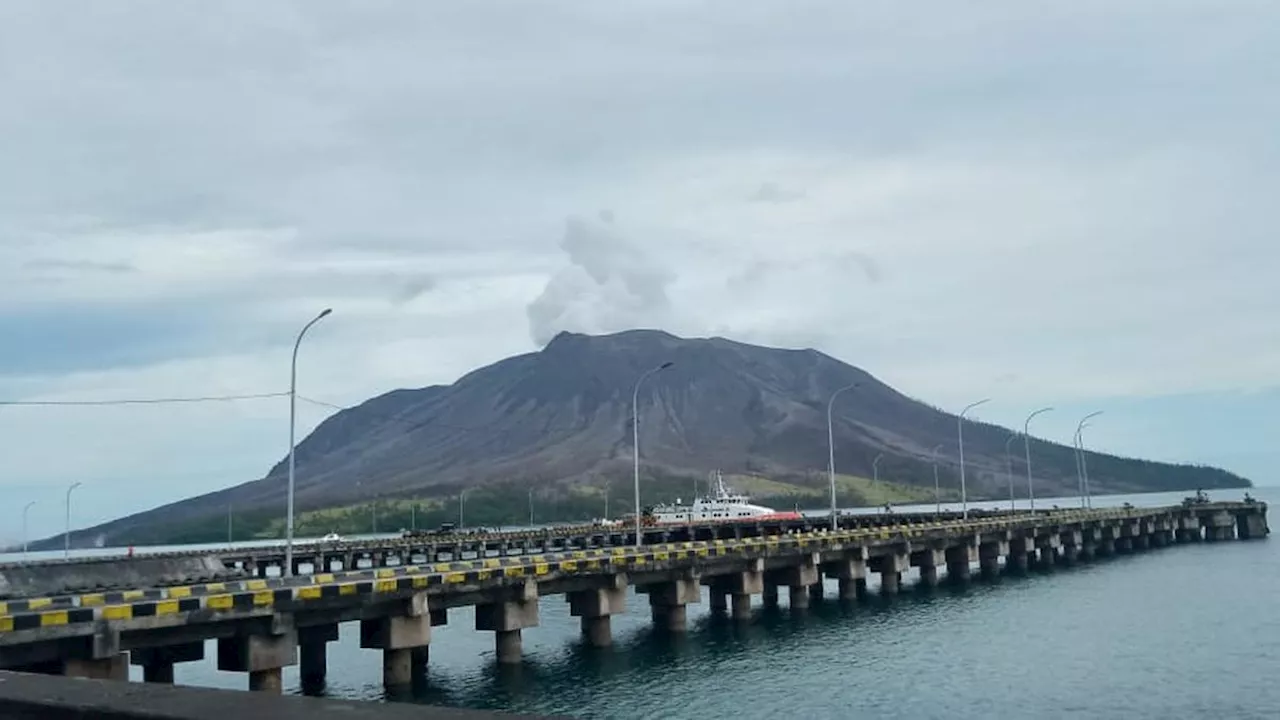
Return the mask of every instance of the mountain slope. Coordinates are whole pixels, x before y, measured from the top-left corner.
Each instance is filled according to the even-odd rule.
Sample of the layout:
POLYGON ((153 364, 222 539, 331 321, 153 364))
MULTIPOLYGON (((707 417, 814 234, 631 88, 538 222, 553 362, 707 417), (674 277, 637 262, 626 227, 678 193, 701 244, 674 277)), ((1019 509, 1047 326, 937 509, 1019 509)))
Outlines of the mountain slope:
MULTIPOLYGON (((357 503, 373 498, 444 497, 465 487, 509 485, 567 488, 630 475, 632 392, 639 375, 667 361, 673 366, 648 378, 639 392, 640 440, 645 476, 656 478, 698 477, 715 468, 817 485, 827 464, 826 403, 834 389, 859 382, 836 403, 836 463, 842 472, 870 476, 873 459, 882 452, 881 478, 933 487, 930 449, 941 444, 940 463, 954 475, 956 417, 904 396, 865 372, 816 351, 763 348, 722 339, 682 339, 660 331, 638 330, 604 336, 561 333, 541 351, 509 358, 467 374, 451 385, 393 391, 328 418, 297 447, 297 502, 299 510, 357 503)), ((1091 485, 1098 492, 1152 491, 1247 486, 1248 481, 1221 470, 1088 454, 1091 485)), ((229 500, 238 508, 284 509, 284 460, 262 480, 143 513, 87 531, 123 538, 142 526, 171 525, 224 514, 229 500)), ((1004 449, 1009 430, 977 423, 965 427, 966 472, 971 496, 1008 497, 1004 449)), ((1075 487, 1075 460, 1070 447, 1032 440, 1038 495, 1071 494, 1075 487)))

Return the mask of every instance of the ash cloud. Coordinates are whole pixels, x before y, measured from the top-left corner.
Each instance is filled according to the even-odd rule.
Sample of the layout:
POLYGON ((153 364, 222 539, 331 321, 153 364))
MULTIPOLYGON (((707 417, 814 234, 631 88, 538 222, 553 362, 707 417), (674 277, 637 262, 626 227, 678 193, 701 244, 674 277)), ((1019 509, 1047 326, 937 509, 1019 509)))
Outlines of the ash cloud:
POLYGON ((641 326, 662 327, 670 317, 671 309, 667 289, 676 276, 620 232, 611 212, 604 211, 595 219, 569 217, 559 246, 566 255, 569 264, 554 274, 540 294, 526 308, 532 340, 542 347, 561 331, 597 334, 621 331, 641 326))

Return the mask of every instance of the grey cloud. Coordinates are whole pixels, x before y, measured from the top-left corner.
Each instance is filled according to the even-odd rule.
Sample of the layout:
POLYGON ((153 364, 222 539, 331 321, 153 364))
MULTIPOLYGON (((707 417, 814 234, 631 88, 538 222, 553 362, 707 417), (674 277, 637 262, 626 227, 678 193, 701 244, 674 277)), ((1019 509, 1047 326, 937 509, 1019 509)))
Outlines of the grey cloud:
POLYGON ((868 254, 856 251, 850 251, 843 254, 841 258, 844 265, 854 264, 867 280, 873 283, 879 283, 882 278, 881 268, 874 258, 868 254))
POLYGON ((859 251, 846 251, 835 255, 783 260, 779 259, 756 259, 749 262, 744 267, 728 276, 727 286, 737 292, 750 293, 758 291, 762 283, 791 276, 820 274, 845 280, 855 273, 874 285, 882 281, 883 275, 879 263, 869 254, 859 251))
POLYGON ((618 331, 640 326, 662 327, 670 318, 672 307, 666 289, 675 279, 674 273, 646 254, 640 246, 625 239, 614 225, 612 212, 603 211, 599 220, 569 217, 560 245, 570 263, 551 277, 542 292, 527 308, 531 337, 536 344, 545 345, 560 331, 596 333, 618 331))
POLYGON ((131 263, 123 262, 106 262, 75 260, 43 259, 35 259, 23 263, 24 269, 42 274, 52 275, 58 277, 87 273, 124 274, 136 272, 138 268, 131 263))
POLYGON ((805 193, 799 191, 787 190, 780 187, 775 183, 771 182, 766 182, 761 184, 757 190, 750 195, 748 199, 753 202, 772 203, 783 203, 790 202, 801 199, 805 197, 805 193))
POLYGON ((404 305, 433 290, 438 286, 438 281, 433 276, 424 276, 410 279, 396 278, 389 278, 391 287, 390 296, 393 303, 397 305, 404 305))

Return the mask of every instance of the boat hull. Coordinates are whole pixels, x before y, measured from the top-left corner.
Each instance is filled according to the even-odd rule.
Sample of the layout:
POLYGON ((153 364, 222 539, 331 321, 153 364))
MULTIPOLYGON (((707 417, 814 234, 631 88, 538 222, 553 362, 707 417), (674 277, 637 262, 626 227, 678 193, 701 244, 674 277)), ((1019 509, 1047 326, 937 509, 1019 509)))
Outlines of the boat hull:
POLYGON ((750 523, 766 521, 798 520, 804 518, 801 513, 794 511, 786 511, 782 512, 775 512, 736 518, 715 518, 695 519, 691 521, 687 519, 679 520, 654 520, 651 524, 658 525, 720 524, 750 523))

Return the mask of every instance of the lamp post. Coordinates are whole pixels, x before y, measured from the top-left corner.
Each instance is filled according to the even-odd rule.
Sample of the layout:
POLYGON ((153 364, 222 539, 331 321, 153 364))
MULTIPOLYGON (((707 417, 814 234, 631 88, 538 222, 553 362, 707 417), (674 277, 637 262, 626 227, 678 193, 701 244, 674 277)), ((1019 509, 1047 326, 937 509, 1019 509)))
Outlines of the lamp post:
POLYGON ((528 492, 529 518, 529 524, 531 527, 534 523, 534 493, 531 487, 528 492))
POLYGON ((1083 445, 1083 429, 1089 426, 1089 420, 1102 414, 1102 411, 1096 411, 1087 415, 1079 422, 1075 436, 1075 444, 1080 475, 1079 479, 1082 507, 1090 507, 1087 467, 1083 445))
POLYGON ((639 427, 638 396, 641 385, 646 379, 656 373, 671 367, 673 363, 668 361, 646 371, 637 379, 633 391, 633 467, 635 526, 635 545, 638 549, 642 544, 639 473, 639 427))
POLYGON ((227 509, 227 541, 229 545, 233 542, 233 504, 229 499, 227 509))
POLYGON ((963 430, 963 422, 968 411, 983 404, 987 403, 991 399, 987 398, 970 404, 963 409, 957 418, 959 456, 962 509, 962 518, 967 520, 967 496, 966 477, 964 461, 963 430))
POLYGON ((1077 489, 1081 508, 1085 507, 1083 484, 1083 472, 1081 466, 1081 460, 1080 441, 1081 427, 1078 426, 1077 430, 1073 436, 1073 454, 1077 472, 1077 489))
POLYGON ((332 308, 326 308, 304 326, 297 336, 292 354, 290 388, 290 418, 289 427, 290 443, 288 463, 288 472, 285 565, 282 575, 290 578, 293 574, 294 505, 295 486, 296 414, 296 399, 297 361, 299 349, 303 338, 310 328, 332 312, 332 308))
POLYGON ((935 480, 935 501, 936 503, 935 514, 939 516, 941 511, 940 488, 940 483, 937 456, 938 451, 943 447, 943 444, 938 444, 931 451, 932 456, 933 472, 935 480))
POLYGON ((830 397, 827 408, 829 458, 829 473, 831 516, 831 529, 835 530, 838 526, 838 514, 834 449, 833 418, 833 409, 834 403, 838 396, 848 390, 858 387, 860 383, 854 382, 837 389, 830 397))
POLYGON ((23 513, 22 537, 23 541, 23 555, 26 556, 28 552, 28 512, 33 505, 36 504, 36 501, 30 501, 24 506, 23 513))
POLYGON ((64 559, 69 559, 71 522, 70 521, 71 497, 73 491, 83 484, 77 481, 71 484, 66 491, 65 508, 65 522, 64 545, 64 559))
POLYGON ((878 464, 885 454, 880 453, 873 459, 873 484, 878 484, 878 464))
POLYGON ((465 498, 466 490, 464 489, 460 491, 459 500, 459 515, 458 528, 461 529, 465 527, 464 516, 465 498))
POLYGON ((1034 492, 1030 450, 1029 424, 1032 419, 1041 414, 1053 410, 1053 407, 1044 407, 1033 412, 1028 416, 1024 422, 1024 434, 1023 432, 1028 489, 1029 507, 1030 511, 1034 512, 1035 506, 1034 501, 1035 497, 1034 492))
POLYGON ((1006 441, 1005 451, 1007 467, 1007 475, 1009 484, 1010 498, 1010 506, 1011 512, 1016 510, 1013 469, 1012 467, 1011 444, 1019 436, 1014 431, 1006 441))

